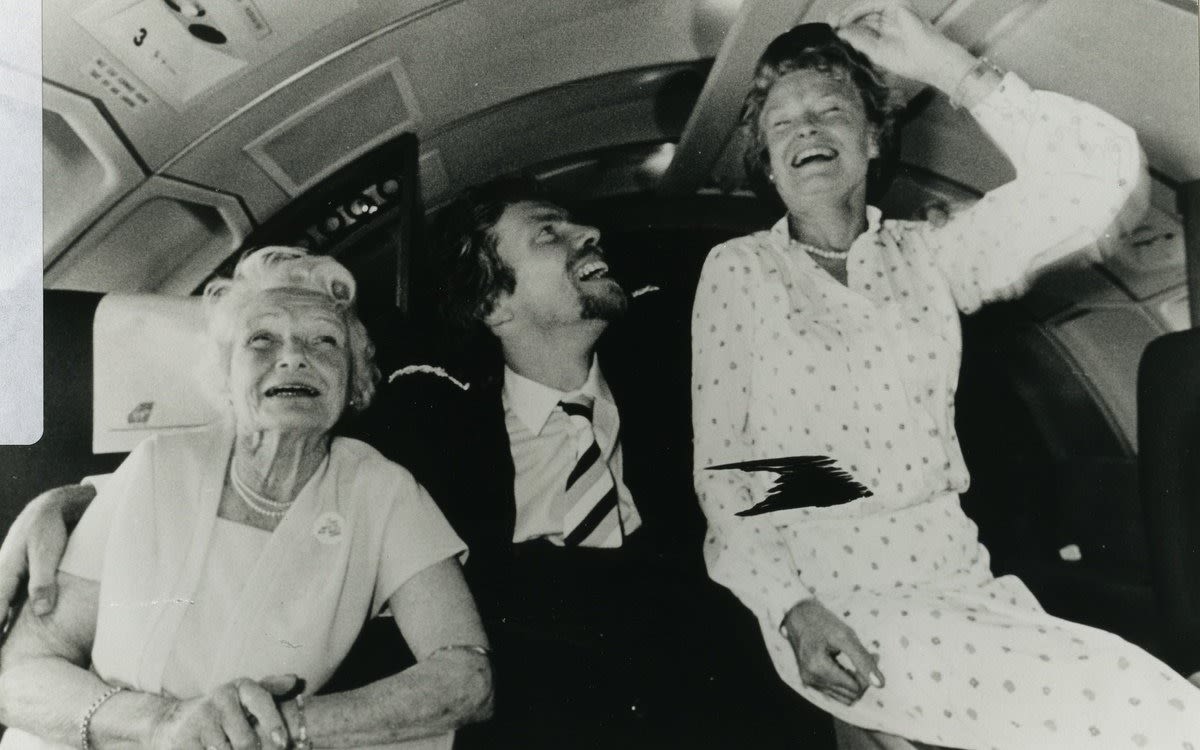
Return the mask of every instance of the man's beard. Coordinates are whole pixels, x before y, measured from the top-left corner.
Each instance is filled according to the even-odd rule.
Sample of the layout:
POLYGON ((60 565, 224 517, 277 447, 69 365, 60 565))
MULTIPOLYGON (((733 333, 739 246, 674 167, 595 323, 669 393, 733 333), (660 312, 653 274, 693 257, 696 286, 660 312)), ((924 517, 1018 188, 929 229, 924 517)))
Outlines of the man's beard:
POLYGON ((628 305, 628 298, 623 290, 615 282, 610 289, 606 289, 602 292, 590 293, 584 293, 581 297, 581 318, 585 320, 597 320, 612 321, 622 317, 628 305))

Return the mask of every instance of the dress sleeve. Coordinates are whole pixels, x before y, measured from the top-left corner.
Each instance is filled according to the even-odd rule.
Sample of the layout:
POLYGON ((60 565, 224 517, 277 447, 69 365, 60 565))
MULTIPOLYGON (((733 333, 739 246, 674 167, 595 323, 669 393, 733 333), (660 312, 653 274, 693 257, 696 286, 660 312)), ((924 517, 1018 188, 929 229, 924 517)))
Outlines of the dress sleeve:
POLYGON ((84 479, 96 488, 97 492, 70 536, 64 556, 58 570, 95 582, 101 581, 106 547, 114 515, 125 499, 138 490, 138 486, 151 478, 155 438, 151 437, 140 443, 121 464, 113 474, 88 477, 84 479))
POLYGON ((747 430, 752 386, 750 376, 754 328, 760 316, 753 295, 754 267, 726 245, 711 252, 702 272, 694 304, 692 327, 693 367, 692 377, 694 449, 694 484, 708 524, 704 553, 711 579, 731 590, 769 629, 779 628, 788 610, 810 594, 802 583, 790 553, 779 532, 761 516, 739 517, 734 514, 753 505, 753 485, 747 472, 706 469, 712 465, 749 459, 753 454, 753 440, 747 430))
POLYGON ((98 494, 111 479, 113 475, 110 473, 105 474, 89 475, 80 479, 79 484, 91 486, 98 494))
POLYGON ((1091 105, 1054 93, 1034 90, 1010 72, 996 88, 970 111, 980 126, 1013 165, 1016 179, 987 193, 980 201, 957 213, 943 226, 921 225, 925 238, 962 311, 970 313, 986 302, 1021 294, 1036 271, 1084 248, 1116 245, 1108 240, 1140 219, 1148 205, 1149 178, 1135 132, 1127 125, 1091 105))
POLYGON ((371 611, 372 616, 378 615, 388 603, 393 594, 408 580, 423 569, 451 557, 458 557, 460 562, 466 561, 467 547, 452 529, 426 490, 409 475, 401 470, 401 479, 390 483, 394 496, 390 511, 384 523, 383 537, 371 611))

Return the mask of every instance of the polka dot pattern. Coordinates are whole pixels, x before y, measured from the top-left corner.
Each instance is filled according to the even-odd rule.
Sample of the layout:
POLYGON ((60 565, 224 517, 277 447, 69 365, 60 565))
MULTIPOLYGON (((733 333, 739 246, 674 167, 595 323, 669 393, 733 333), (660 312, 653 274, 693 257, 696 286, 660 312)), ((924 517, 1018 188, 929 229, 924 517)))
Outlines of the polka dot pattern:
POLYGON ((846 285, 837 282, 789 239, 786 220, 765 232, 729 241, 709 254, 698 288, 693 321, 693 399, 697 490, 710 525, 704 549, 710 573, 755 612, 779 675, 806 698, 851 724, 932 744, 966 748, 1180 748, 1200 744, 1200 691, 1151 657, 1114 636, 1050 617, 1015 577, 994 578, 975 526, 962 512, 958 497, 970 482, 954 429, 954 398, 961 353, 958 313, 1023 291, 1031 270, 1085 246, 1105 231, 1139 182, 1140 154, 1133 131, 1092 107, 1029 88, 1011 74, 973 113, 1013 163, 1018 177, 936 228, 923 223, 884 221, 870 208, 868 230, 849 248, 846 285), (791 647, 777 629, 794 603, 815 595, 879 654, 887 683, 848 708, 802 686, 791 647), (800 508, 744 518, 733 515, 763 498, 774 477, 704 469, 712 464, 803 454, 827 454, 873 491, 872 497, 829 508, 800 508))

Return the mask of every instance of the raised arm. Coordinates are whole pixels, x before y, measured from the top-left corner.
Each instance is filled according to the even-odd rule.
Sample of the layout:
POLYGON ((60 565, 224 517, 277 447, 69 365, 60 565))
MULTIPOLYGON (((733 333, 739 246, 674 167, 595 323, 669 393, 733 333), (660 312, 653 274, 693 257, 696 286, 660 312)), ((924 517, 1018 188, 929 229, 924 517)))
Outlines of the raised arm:
POLYGON ((906 3, 895 0, 870 0, 850 6, 838 19, 840 35, 885 69, 940 89, 968 111, 1014 167, 1015 179, 993 190, 939 227, 928 223, 922 231, 935 261, 948 281, 961 310, 969 313, 990 300, 1015 296, 1025 290, 1031 277, 1040 269, 1087 247, 1103 248, 1116 246, 1107 240, 1140 219, 1147 206, 1149 180, 1135 131, 1094 106, 1055 93, 1032 90, 1014 74, 1004 76, 937 32, 906 3))
POLYGON ((58 594, 56 572, 66 546, 68 531, 78 520, 97 492, 91 484, 60 486, 42 493, 27 504, 9 529, 0 548, 0 625, 7 623, 10 612, 19 601, 22 582, 28 580, 28 602, 35 615, 46 615, 55 608, 58 594))
POLYGON ((302 710, 294 700, 282 705, 292 738, 298 737, 301 724, 306 727, 306 735, 315 747, 359 747, 443 734, 471 722, 489 718, 492 708, 492 676, 485 633, 456 559, 450 557, 424 569, 405 582, 388 601, 400 632, 419 662, 408 669, 355 690, 306 698, 302 710))

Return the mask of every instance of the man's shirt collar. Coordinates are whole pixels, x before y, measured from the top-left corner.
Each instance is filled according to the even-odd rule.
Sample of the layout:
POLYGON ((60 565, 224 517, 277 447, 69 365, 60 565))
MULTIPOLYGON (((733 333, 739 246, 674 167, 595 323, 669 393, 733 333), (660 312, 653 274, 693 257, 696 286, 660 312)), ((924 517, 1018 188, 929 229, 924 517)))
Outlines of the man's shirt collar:
POLYGON ((567 392, 561 391, 520 375, 506 365, 504 369, 504 381, 503 394, 505 404, 529 431, 536 435, 540 433, 560 401, 569 396, 583 393, 612 404, 613 398, 598 365, 598 358, 594 355, 587 379, 580 389, 567 392))

